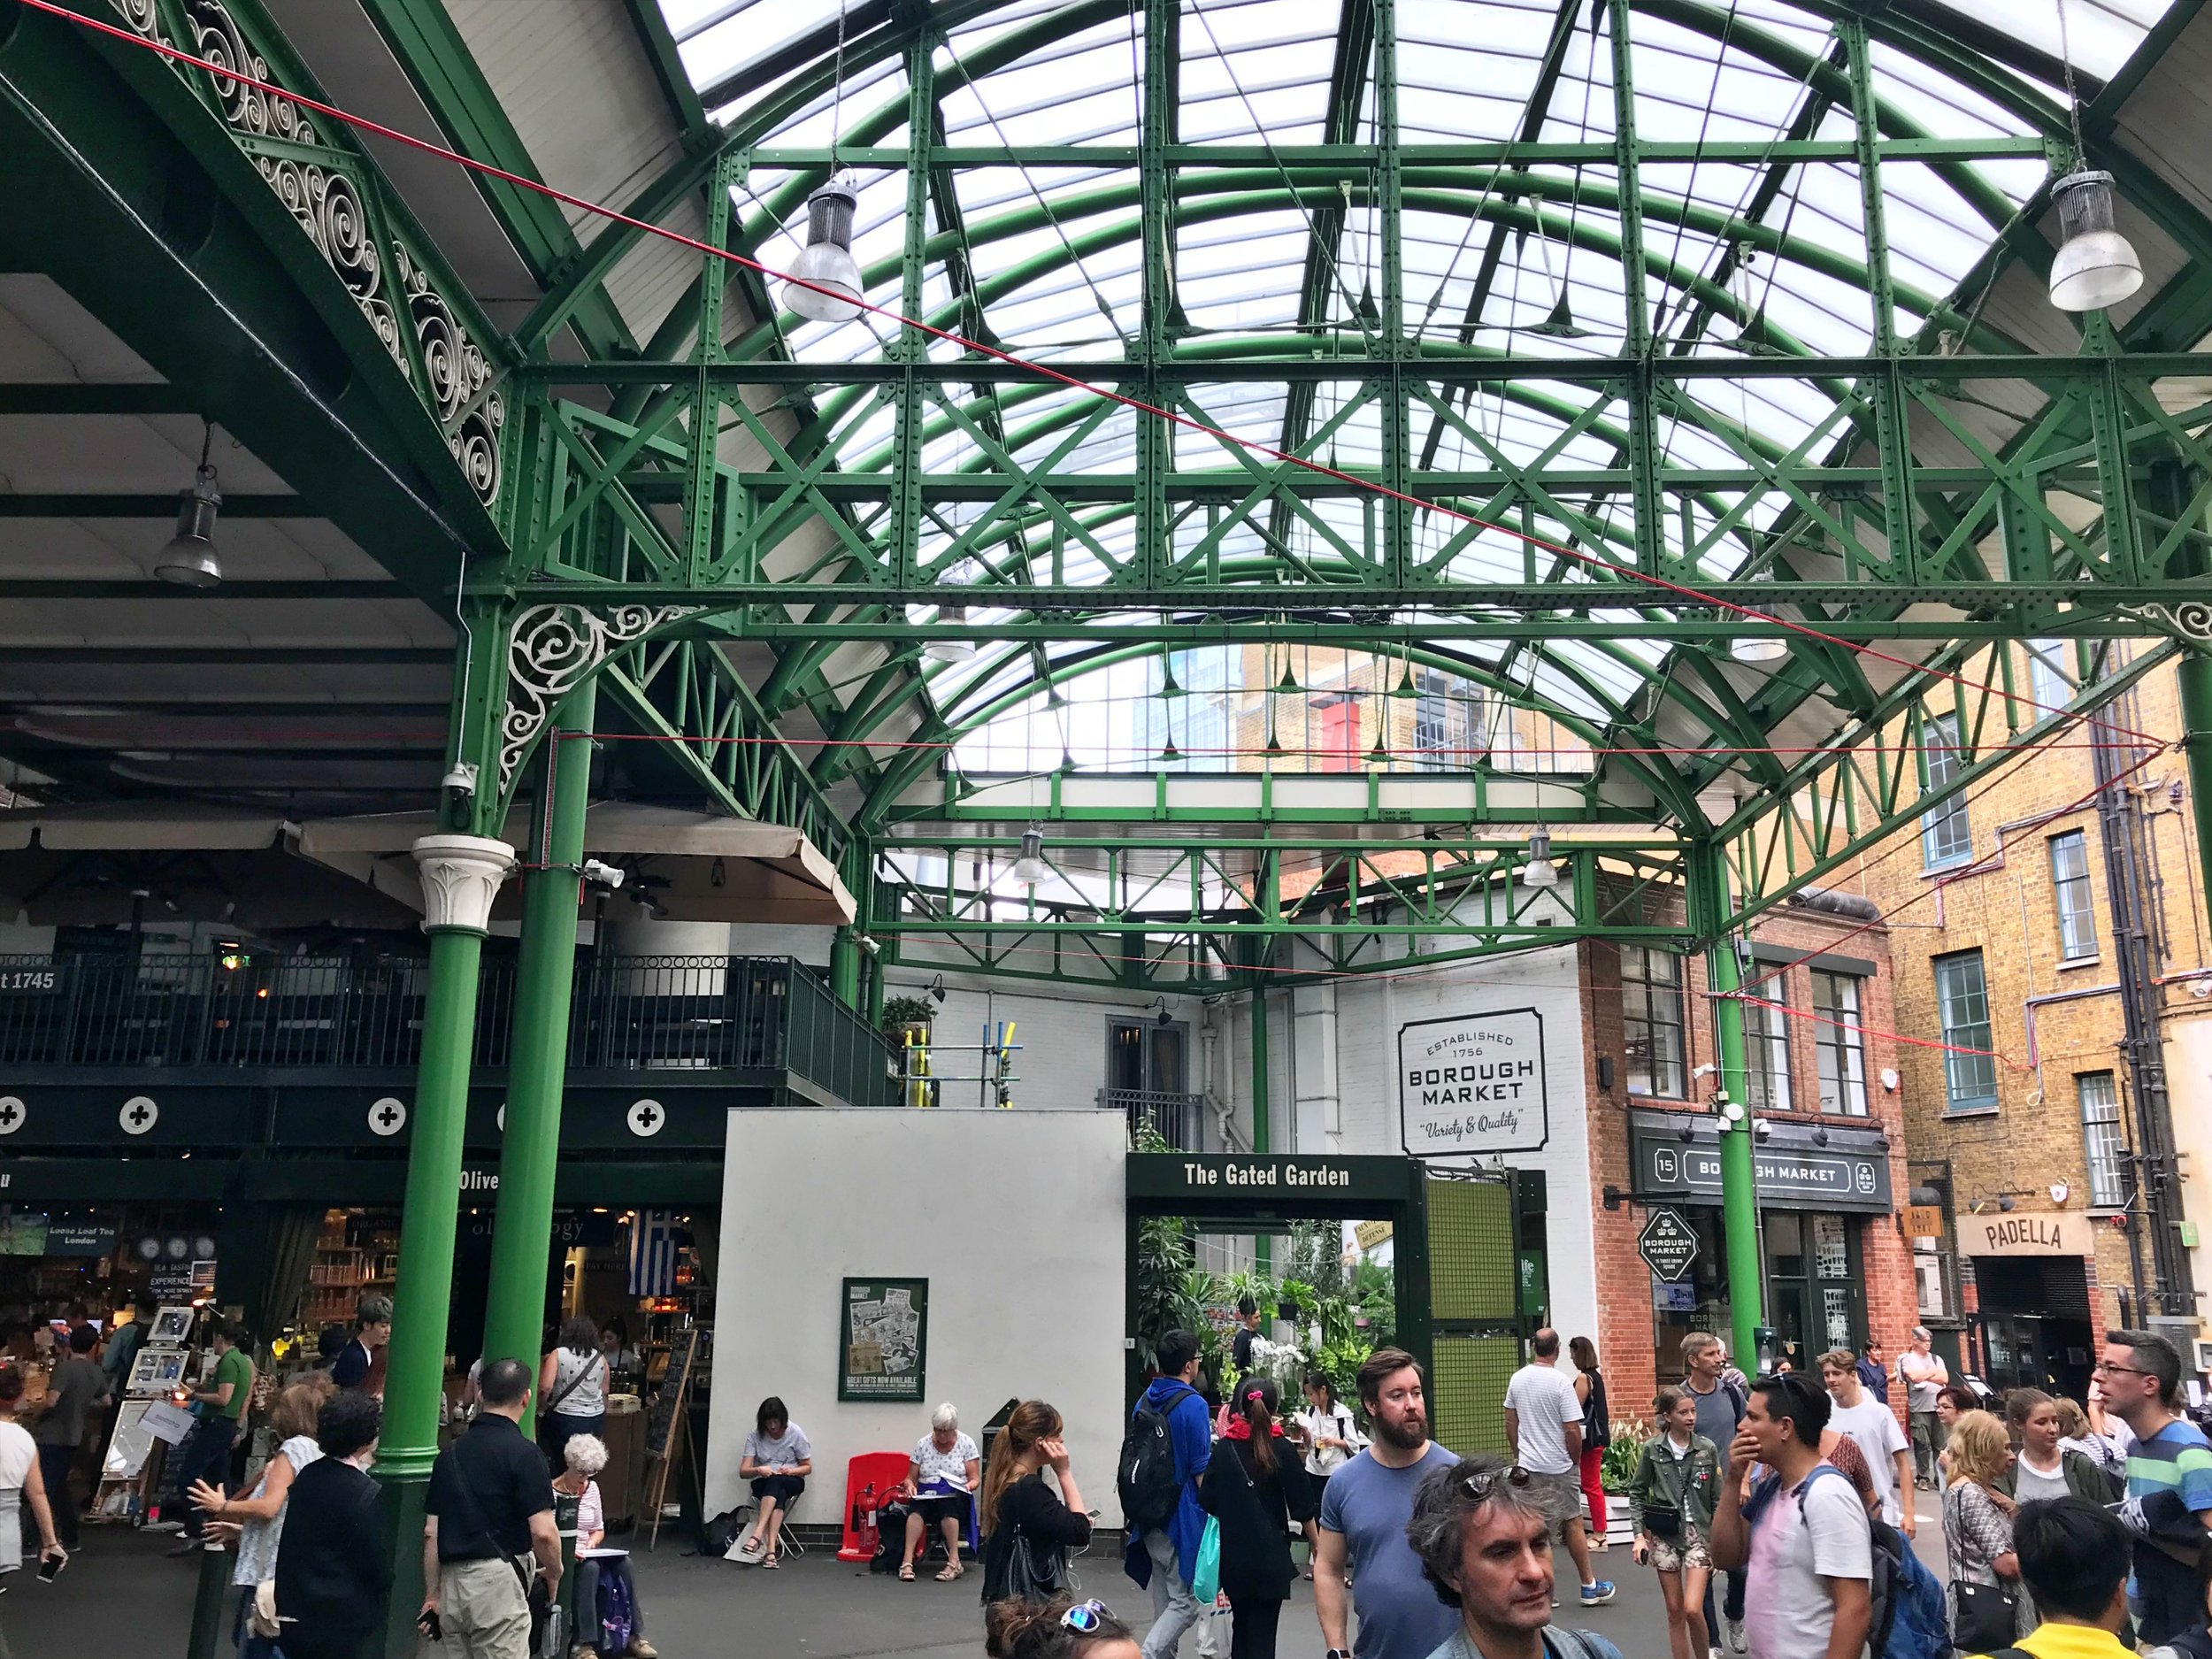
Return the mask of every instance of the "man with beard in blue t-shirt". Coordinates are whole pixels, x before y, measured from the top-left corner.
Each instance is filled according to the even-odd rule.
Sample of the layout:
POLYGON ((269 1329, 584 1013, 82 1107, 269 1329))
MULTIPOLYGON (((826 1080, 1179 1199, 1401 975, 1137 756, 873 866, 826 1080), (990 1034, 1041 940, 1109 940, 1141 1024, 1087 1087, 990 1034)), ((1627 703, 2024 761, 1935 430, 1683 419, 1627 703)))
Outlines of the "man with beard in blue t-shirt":
POLYGON ((1457 1463, 1456 1455, 1429 1440, 1422 1371, 1410 1355, 1394 1348, 1376 1351, 1357 1371, 1357 1392, 1373 1431, 1371 1446, 1334 1471, 1325 1486, 1314 1563, 1315 1600, 1329 1659, 1425 1659, 1460 1629, 1460 1615, 1440 1601, 1407 1537, 1417 1487, 1432 1469, 1457 1463), (1350 1597, 1359 1622, 1356 1648, 1348 1640, 1346 1570, 1354 1574, 1350 1597))

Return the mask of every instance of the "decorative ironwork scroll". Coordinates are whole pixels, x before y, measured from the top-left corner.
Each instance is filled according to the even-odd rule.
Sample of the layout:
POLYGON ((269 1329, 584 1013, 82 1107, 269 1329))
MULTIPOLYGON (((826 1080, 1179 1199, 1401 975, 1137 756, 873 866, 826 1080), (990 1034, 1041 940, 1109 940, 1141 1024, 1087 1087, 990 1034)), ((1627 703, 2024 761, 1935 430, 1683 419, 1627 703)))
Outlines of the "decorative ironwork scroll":
POLYGON ((500 792, 504 798, 524 754, 543 728, 561 698, 589 677, 611 654, 634 643, 655 629, 705 608, 698 605, 618 605, 603 612, 575 604, 557 603, 527 606, 515 615, 509 644, 509 697, 501 723, 498 769, 500 792))
MULTIPOLYGON (((433 281, 422 258, 397 234, 378 228, 390 220, 369 197, 378 185, 359 157, 333 144, 294 101, 219 74, 209 78, 223 121, 243 140, 261 177, 309 236, 440 426, 449 451, 480 500, 490 506, 499 495, 504 403, 494 382, 494 365, 433 281), (294 146, 317 154, 289 154, 294 146)), ((172 39, 159 0, 112 0, 128 26, 141 35, 184 50, 211 66, 273 84, 271 65, 253 47, 222 0, 177 0, 189 40, 172 39)))

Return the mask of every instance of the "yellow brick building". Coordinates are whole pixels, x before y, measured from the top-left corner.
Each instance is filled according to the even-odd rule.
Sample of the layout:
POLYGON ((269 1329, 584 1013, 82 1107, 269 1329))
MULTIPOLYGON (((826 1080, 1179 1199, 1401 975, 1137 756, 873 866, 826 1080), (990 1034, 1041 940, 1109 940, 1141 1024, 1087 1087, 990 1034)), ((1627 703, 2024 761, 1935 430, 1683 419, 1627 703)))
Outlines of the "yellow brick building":
MULTIPOLYGON (((2078 1397, 2101 1329, 2148 1319, 2188 1341, 2208 1333, 2188 1285, 2161 1282, 2160 1232, 2146 1186, 2170 1171, 2180 1222, 2166 1227, 2168 1279, 2212 1286, 2212 1263, 2196 1240, 2212 1234, 2212 941, 2183 757, 2177 674, 2170 664, 2149 672, 2106 709, 2101 793, 2097 737, 2085 724, 1973 787, 1869 854, 1849 880, 1887 914, 1911 1179, 1921 1198, 1938 1201, 1940 1228, 1914 1241, 1924 1320, 1993 1384, 2055 1384, 2078 1397), (2131 1055, 2126 976, 2115 926, 2137 927, 2142 1051, 2131 1055), (2146 1143, 2145 1119, 2170 1119, 2173 1157, 2146 1143)), ((2108 672, 2048 641, 2015 652, 2013 686, 2042 705, 2062 704, 2108 672)), ((1940 780, 1961 760, 1939 699, 1916 736, 1924 776, 1940 780)))

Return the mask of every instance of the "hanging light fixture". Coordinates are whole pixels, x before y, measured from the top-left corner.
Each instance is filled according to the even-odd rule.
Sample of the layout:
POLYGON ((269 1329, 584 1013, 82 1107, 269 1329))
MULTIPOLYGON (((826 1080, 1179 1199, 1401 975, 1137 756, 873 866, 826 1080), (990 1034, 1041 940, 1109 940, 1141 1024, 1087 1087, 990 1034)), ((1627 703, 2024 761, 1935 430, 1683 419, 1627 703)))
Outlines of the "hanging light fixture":
POLYGON ((1016 882, 1033 887, 1053 879, 1053 871, 1041 856, 1043 829, 1041 824, 1033 823, 1022 833, 1019 855, 1010 868, 1010 874, 1016 882))
POLYGON ((2116 229, 2113 180, 2110 173, 2078 167, 2053 184, 2052 196, 2059 212, 2062 244, 2051 265, 2049 296, 2055 307, 2072 313, 2107 308, 2133 295, 2143 284, 2143 273, 2139 257, 2128 239, 2116 229))
MULTIPOLYGON (((936 638, 924 644, 924 655, 934 660, 949 663, 962 661, 973 657, 977 648, 972 641, 959 638, 936 638)), ((943 626, 964 626, 967 622, 967 611, 964 603, 947 603, 939 605, 937 621, 943 626)))
POLYGON ((849 249, 857 196, 849 173, 840 173, 813 193, 807 201, 808 224, 806 242, 782 290, 783 304, 800 316, 818 321, 842 322, 858 317, 862 313, 863 275, 849 249))
POLYGON ((158 580, 178 586, 199 588, 213 588, 222 581, 222 570, 211 539, 221 503, 216 468, 211 464, 211 423, 204 426, 203 452, 192 487, 179 493, 175 531, 156 560, 154 572, 158 580))
POLYGON ((1558 885, 1558 873, 1551 860, 1551 839, 1547 829, 1540 826, 1531 834, 1528 844, 1528 861, 1520 873, 1520 885, 1530 889, 1552 889, 1558 885))
MULTIPOLYGON (((1774 635, 1747 635, 1734 638, 1730 641, 1729 649, 1732 660, 1747 664, 1769 664, 1785 660, 1791 655, 1787 639, 1774 635)), ((1746 605, 1741 610, 1746 617, 1772 618, 1777 614, 1770 606, 1746 605)))

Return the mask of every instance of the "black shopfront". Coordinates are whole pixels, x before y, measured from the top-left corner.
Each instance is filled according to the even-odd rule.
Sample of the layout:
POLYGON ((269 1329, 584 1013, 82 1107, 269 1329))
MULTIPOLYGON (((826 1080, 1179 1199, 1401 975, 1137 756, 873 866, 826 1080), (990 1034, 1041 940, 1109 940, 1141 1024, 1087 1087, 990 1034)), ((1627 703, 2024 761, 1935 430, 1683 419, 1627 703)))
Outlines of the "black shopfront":
MULTIPOLYGON (((1893 1214, 1888 1141, 1880 1130, 1761 1120, 1753 1159, 1767 1303, 1758 1322, 1775 1332, 1775 1352, 1801 1370, 1832 1346, 1856 1349, 1866 1339, 1864 1230, 1870 1219, 1893 1214)), ((1638 1206, 1672 1208, 1694 1233, 1698 1247, 1687 1268, 1673 1281, 1649 1273, 1658 1373, 1663 1379, 1681 1375, 1680 1344, 1692 1331, 1709 1331, 1726 1338, 1732 1319, 1726 1282, 1719 1140, 1713 1120, 1707 1115, 1638 1110, 1629 1114, 1632 1189, 1627 1196, 1638 1206)))

